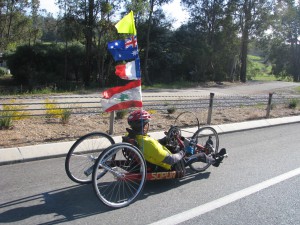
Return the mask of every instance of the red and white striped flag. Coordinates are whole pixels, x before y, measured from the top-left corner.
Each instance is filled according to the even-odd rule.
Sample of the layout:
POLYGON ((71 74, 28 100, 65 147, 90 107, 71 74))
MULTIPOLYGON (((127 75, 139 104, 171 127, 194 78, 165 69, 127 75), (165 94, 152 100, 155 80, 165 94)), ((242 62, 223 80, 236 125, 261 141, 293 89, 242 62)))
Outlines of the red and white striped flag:
POLYGON ((124 86, 120 86, 114 87, 104 91, 102 94, 103 95, 103 99, 101 101, 102 106, 104 111, 106 112, 110 112, 112 111, 126 109, 132 107, 142 107, 141 83, 141 80, 135 80, 137 81, 132 81, 128 83, 124 86))

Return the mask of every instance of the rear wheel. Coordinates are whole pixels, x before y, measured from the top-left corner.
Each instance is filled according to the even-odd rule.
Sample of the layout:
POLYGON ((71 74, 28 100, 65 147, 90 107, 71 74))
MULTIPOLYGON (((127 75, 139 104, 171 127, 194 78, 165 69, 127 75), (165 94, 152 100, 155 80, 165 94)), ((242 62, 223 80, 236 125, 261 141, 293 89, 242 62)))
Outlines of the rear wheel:
POLYGON ((92 177, 91 175, 93 170, 93 166, 100 153, 110 146, 115 143, 112 137, 104 133, 100 132, 93 132, 95 133, 90 133, 80 138, 73 144, 68 153, 66 157, 65 164, 65 169, 68 176, 72 181, 83 184, 92 182, 92 177))
MULTIPOLYGON (((198 129, 193 136, 192 139, 195 143, 194 149, 194 154, 202 152, 211 157, 217 154, 218 153, 219 143, 219 138, 217 133, 215 129, 211 127, 203 127, 199 129, 198 129)), ((211 164, 212 163, 197 161, 190 165, 189 165, 191 169, 197 172, 201 172, 206 170, 211 164)))
POLYGON ((117 208, 125 207, 135 201, 138 196, 141 192, 144 186, 146 179, 146 163, 142 154, 139 149, 132 145, 127 143, 119 143, 111 146, 102 153, 98 158, 95 164, 93 174, 93 186, 97 196, 104 204, 110 207, 117 208))

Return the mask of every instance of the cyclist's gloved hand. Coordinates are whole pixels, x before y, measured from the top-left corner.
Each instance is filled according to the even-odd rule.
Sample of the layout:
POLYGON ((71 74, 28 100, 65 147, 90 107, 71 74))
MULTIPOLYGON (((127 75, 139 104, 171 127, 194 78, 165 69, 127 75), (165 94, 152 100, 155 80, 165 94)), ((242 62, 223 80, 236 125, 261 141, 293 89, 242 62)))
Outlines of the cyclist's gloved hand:
POLYGON ((185 155, 187 153, 183 150, 180 150, 179 153, 181 156, 182 159, 185 155))
POLYGON ((175 146, 170 145, 170 146, 167 145, 166 147, 173 153, 177 153, 181 151, 181 149, 179 145, 175 146))

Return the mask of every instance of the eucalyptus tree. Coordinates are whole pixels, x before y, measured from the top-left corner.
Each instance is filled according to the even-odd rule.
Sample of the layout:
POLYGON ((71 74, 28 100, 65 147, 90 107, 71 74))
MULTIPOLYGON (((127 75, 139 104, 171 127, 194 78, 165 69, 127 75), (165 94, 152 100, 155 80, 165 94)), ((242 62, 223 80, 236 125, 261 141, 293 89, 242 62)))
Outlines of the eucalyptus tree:
POLYGON ((247 62, 249 39, 258 35, 262 34, 264 30, 266 30, 269 26, 269 17, 272 16, 272 7, 275 2, 268 0, 241 0, 238 4, 239 7, 237 13, 241 31, 241 51, 240 56, 241 64, 240 79, 242 82, 246 82, 247 62))
MULTIPOLYGON (((248 47, 250 38, 255 38, 263 34, 269 25, 269 17, 272 16, 271 10, 274 1, 268 0, 190 0, 181 0, 190 14, 191 22, 196 24, 197 28, 204 38, 205 42, 209 48, 207 55, 207 61, 204 67, 207 71, 202 72, 209 75, 208 79, 216 77, 216 65, 220 65, 220 61, 216 61, 216 57, 220 59, 218 51, 220 53, 219 43, 233 46, 234 51, 230 51, 230 57, 239 55, 239 63, 232 63, 231 69, 233 72, 234 64, 240 64, 239 74, 239 78, 242 82, 246 82, 247 61, 248 47), (238 41, 238 37, 240 40, 240 50, 234 53, 238 41), (221 37, 225 38, 230 37, 232 41, 228 40, 224 42, 217 37, 221 37)), ((223 48, 223 57, 229 54, 223 48)))
POLYGON ((101 7, 100 16, 98 21, 96 25, 95 34, 95 41, 94 45, 95 49, 95 63, 97 67, 94 79, 99 81, 102 87, 105 87, 109 83, 113 82, 114 84, 118 78, 114 74, 114 66, 113 68, 114 63, 113 59, 109 55, 107 49, 107 42, 114 40, 119 38, 116 32, 116 28, 114 26, 115 22, 111 20, 120 9, 121 5, 120 6, 120 1, 101 1, 101 7))
POLYGON ((69 58, 68 54, 69 50, 68 51, 69 42, 74 40, 76 37, 80 36, 80 32, 75 32, 82 29, 78 28, 78 23, 76 22, 75 15, 77 7, 77 2, 72 0, 57 0, 57 3, 59 7, 60 11, 60 18, 59 16, 57 27, 59 36, 61 37, 64 42, 65 49, 64 58, 64 77, 66 82, 70 77, 69 70, 69 62, 68 58, 69 58))
POLYGON ((35 44, 37 40, 37 39, 41 37, 41 29, 39 25, 39 12, 38 12, 40 5, 40 0, 31 0, 31 21, 32 25, 30 29, 30 32, 29 45, 31 41, 31 38, 34 45, 35 44))
MULTIPOLYGON (((170 82, 175 80, 175 74, 173 68, 179 62, 176 58, 177 53, 176 48, 174 41, 174 31, 171 30, 172 25, 171 21, 167 18, 162 9, 157 8, 154 12, 151 27, 151 34, 147 42, 147 37, 148 24, 146 20, 145 23, 139 25, 139 42, 140 56, 143 60, 145 62, 147 45, 148 42, 148 52, 147 69, 149 76, 150 81, 150 85, 156 82, 170 82)), ((145 64, 144 62, 142 66, 144 72, 145 70, 145 64)), ((146 83, 149 84, 149 82, 146 83)))
POLYGON ((27 11, 31 3, 27 0, 22 1, 10 0, 0 0, 0 36, 1 40, 0 45, 0 51, 8 50, 6 49, 10 48, 14 48, 16 44, 25 42, 28 35, 27 28, 29 24, 29 20, 26 14, 26 9, 27 11))
POLYGON ((272 29, 271 42, 270 59, 272 62, 273 71, 275 75, 280 76, 292 76, 294 81, 300 81, 300 50, 299 46, 300 42, 299 38, 300 34, 300 7, 295 0, 283 0, 277 2, 274 10, 275 14, 276 23, 273 24, 272 29))
POLYGON ((57 42, 61 40, 58 34, 58 19, 53 17, 53 15, 52 13, 48 13, 46 12, 45 14, 41 16, 41 28, 42 32, 41 39, 42 42, 57 42))
POLYGON ((235 1, 227 0, 182 0, 183 5, 189 13, 190 17, 188 28, 189 32, 193 32, 188 43, 186 43, 189 48, 189 52, 193 52, 194 57, 190 58, 190 67, 188 72, 190 79, 197 81, 202 81, 213 80, 217 81, 227 79, 230 75, 231 68, 236 55, 238 55, 238 51, 237 47, 238 41, 237 36, 238 28, 235 23, 235 17, 233 16, 236 9, 235 1), (195 52, 194 49, 198 49, 195 52))
MULTIPOLYGON (((114 6, 119 5, 121 1, 105 0, 98 1, 94 0, 57 0, 58 3, 63 12, 64 12, 62 16, 64 19, 65 27, 64 31, 65 35, 65 39, 72 39, 76 38, 80 40, 82 35, 85 47, 85 60, 84 58, 85 69, 83 77, 83 80, 86 85, 90 84, 91 79, 96 79, 99 72, 100 71, 96 72, 94 64, 98 64, 98 62, 95 63, 97 44, 101 43, 104 44, 103 42, 99 42, 99 39, 103 33, 103 29, 107 31, 107 25, 111 23, 110 21, 110 17, 112 14, 111 10, 115 8, 114 6)), ((111 31, 112 27, 113 26, 109 26, 111 31)), ((98 69, 100 68, 98 65, 98 69)))
MULTIPOLYGON (((174 0, 149 0, 145 1, 141 0, 133 0, 129 2, 126 1, 126 4, 125 4, 127 11, 131 10, 135 13, 138 26, 141 25, 143 30, 143 34, 139 36, 139 34, 138 33, 138 37, 142 36, 142 37, 145 41, 144 49, 140 52, 143 52, 144 63, 143 66, 143 76, 145 77, 145 81, 148 85, 152 85, 152 80, 149 75, 149 53, 151 46, 151 42, 150 38, 151 34, 151 30, 153 29, 155 11, 157 11, 161 10, 161 6, 165 4, 167 4, 173 1, 174 0)), ((161 15, 161 13, 157 13, 157 15, 161 15)))

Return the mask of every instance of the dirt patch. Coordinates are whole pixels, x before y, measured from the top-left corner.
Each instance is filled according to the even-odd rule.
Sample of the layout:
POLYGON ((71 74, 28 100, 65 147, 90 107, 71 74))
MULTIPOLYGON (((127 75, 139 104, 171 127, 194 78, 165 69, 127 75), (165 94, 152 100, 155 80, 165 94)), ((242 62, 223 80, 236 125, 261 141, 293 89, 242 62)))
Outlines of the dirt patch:
MULTIPOLYGON (((68 124, 64 125, 60 123, 59 119, 49 119, 40 117, 36 118, 30 118, 18 121, 14 121, 12 129, 8 130, 0 130, 0 148, 16 147, 46 143, 68 141, 72 141, 77 139, 81 136, 94 131, 109 132, 109 114, 103 114, 101 115, 72 115, 68 124)), ((185 126, 193 126, 197 125, 197 118, 201 126, 207 124, 207 110, 193 110, 192 113, 184 113, 176 120, 179 115, 185 111, 177 110, 173 115, 163 111, 151 111, 152 113, 151 131, 160 130, 166 130, 176 121, 176 125, 185 126)), ((233 108, 214 108, 211 123, 213 125, 255 120, 264 119, 266 115, 266 110, 262 107, 235 107, 233 108)), ((271 111, 270 118, 300 115, 300 108, 292 109, 287 108, 285 105, 278 105, 271 111)), ((115 120, 114 129, 114 135, 119 135, 124 134, 126 126, 128 127, 126 119, 127 114, 124 119, 115 120)))

